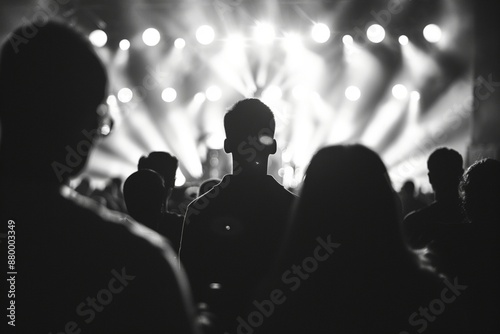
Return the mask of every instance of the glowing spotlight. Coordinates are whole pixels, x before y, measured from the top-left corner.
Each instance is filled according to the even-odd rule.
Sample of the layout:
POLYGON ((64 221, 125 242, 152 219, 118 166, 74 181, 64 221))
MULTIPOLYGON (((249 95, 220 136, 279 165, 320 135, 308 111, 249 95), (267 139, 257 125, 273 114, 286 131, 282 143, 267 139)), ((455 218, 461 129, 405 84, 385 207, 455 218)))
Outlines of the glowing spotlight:
POLYGON ((385 32, 384 28, 380 25, 376 24, 374 24, 367 28, 367 37, 371 42, 375 43, 379 43, 383 41, 385 37, 385 32))
POLYGON ((397 99, 401 99, 399 100, 405 99, 408 95, 408 91, 406 87, 404 85, 400 84, 397 84, 393 86, 392 91, 392 95, 397 99))
POLYGON ((197 29, 196 34, 196 38, 199 43, 203 45, 207 45, 213 42, 215 35, 213 28, 207 25, 202 25, 197 29))
POLYGON ((93 30, 89 35, 89 39, 92 44, 97 47, 102 47, 106 45, 107 39, 107 35, 104 31, 100 30, 93 30))
POLYGON ((221 98, 222 94, 221 89, 217 86, 211 86, 209 87, 208 87, 205 93, 206 97, 208 100, 213 102, 218 100, 221 98))
POLYGON ((122 39, 119 43, 119 48, 124 51, 129 49, 131 44, 130 43, 127 39, 122 39))
POLYGON ((274 101, 278 100, 282 98, 282 92, 281 88, 277 86, 272 85, 270 86, 269 86, 263 91, 261 96, 263 100, 270 101, 274 101))
POLYGON ((119 101, 123 103, 127 103, 131 101, 133 97, 133 91, 128 88, 123 88, 119 90, 117 96, 119 101))
POLYGON ((160 34, 158 30, 154 28, 148 28, 143 32, 142 37, 144 43, 148 46, 154 46, 158 44, 160 40, 160 34))
POLYGON ((105 124, 100 127, 100 131, 101 135, 106 136, 110 134, 111 130, 111 128, 109 124, 105 124))
POLYGON ((402 45, 407 45, 409 42, 409 40, 407 36, 405 35, 401 35, 398 39, 399 43, 402 45))
POLYGON ((309 95, 310 92, 309 91, 306 87, 302 85, 297 85, 299 86, 294 87, 292 91, 292 96, 298 100, 302 100, 306 99, 309 95))
POLYGON ((267 23, 264 23, 258 22, 255 28, 254 29, 254 37, 259 43, 264 44, 271 44, 275 37, 275 31, 273 26, 267 23))
POLYGON ((346 88, 345 92, 345 96, 348 100, 353 101, 357 101, 361 96, 361 92, 359 88, 355 86, 350 86, 346 88))
POLYGON ((198 103, 201 103, 205 101, 206 97, 205 93, 201 92, 197 92, 193 98, 194 101, 198 103))
POLYGON ((344 35, 342 39, 343 44, 347 46, 350 46, 354 44, 354 41, 352 36, 350 35, 344 35))
POLYGON ((315 23, 311 31, 311 35, 314 41, 318 43, 325 43, 330 37, 330 30, 326 24, 320 23, 315 23))
POLYGON ((175 179, 175 185, 176 187, 180 187, 184 185, 186 181, 186 179, 182 172, 181 173, 180 169, 177 169, 175 179))
POLYGON ((168 87, 163 90, 161 95, 162 99, 166 102, 172 102, 176 99, 177 95, 176 91, 174 88, 168 87))
POLYGON ((115 96, 113 95, 109 95, 106 100, 106 103, 110 106, 116 106, 117 104, 117 100, 115 96))
POLYGON ((432 43, 436 43, 441 39, 442 33, 440 27, 435 24, 429 24, 423 29, 423 33, 424 37, 428 42, 432 43))
POLYGON ((410 94, 410 98, 416 101, 420 100, 420 93, 417 91, 412 91, 410 94))
POLYGON ((183 49, 185 47, 186 43, 184 39, 182 38, 177 38, 174 42, 174 47, 178 49, 183 49))

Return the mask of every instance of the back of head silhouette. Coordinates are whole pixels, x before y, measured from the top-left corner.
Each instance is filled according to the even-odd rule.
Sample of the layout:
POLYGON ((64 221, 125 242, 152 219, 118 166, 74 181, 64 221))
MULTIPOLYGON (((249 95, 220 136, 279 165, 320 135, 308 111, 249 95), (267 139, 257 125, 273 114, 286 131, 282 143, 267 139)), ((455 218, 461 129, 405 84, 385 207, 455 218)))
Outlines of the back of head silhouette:
POLYGON ((362 246, 391 247, 395 240, 400 239, 400 233, 397 221, 397 209, 395 193, 389 181, 384 163, 376 153, 361 145, 339 146, 326 147, 320 150, 314 155, 307 170, 297 209, 297 223, 302 225, 303 234, 317 235, 322 232, 328 234, 336 235, 339 240, 355 240, 363 242, 362 246))
POLYGON ((467 215, 472 222, 478 224, 485 222, 491 222, 500 223, 500 161, 491 159, 484 159, 474 163, 464 174, 464 179, 461 185, 464 206, 467 215))
POLYGON ((414 196, 415 190, 415 185, 413 181, 409 180, 408 180, 406 181, 405 181, 401 189, 401 192, 404 193, 409 196, 414 196))
POLYGON ((244 166, 255 164, 262 164, 267 166, 267 157, 271 154, 275 154, 277 146, 274 139, 275 127, 275 121, 274 116, 269 107, 257 99, 250 98, 239 101, 229 109, 224 118, 224 124, 226 135, 224 146, 225 152, 233 154, 233 159, 244 166))
POLYGON ((457 188, 460 182, 461 177, 463 173, 463 160, 461 155, 455 150, 443 147, 435 150, 429 157, 427 163, 429 173, 429 180, 435 192, 457 192, 457 188))
POLYGON ((107 82, 106 72, 88 41, 70 28, 60 23, 50 22, 40 28, 32 38, 22 38, 25 27, 18 28, 4 45, 2 50, 0 68, 0 115, 2 123, 2 155, 12 157, 16 156, 24 162, 18 167, 34 177, 57 184, 80 171, 84 167, 98 124, 97 108, 104 100, 107 82), (61 169, 54 171, 53 162, 58 162, 61 169))
POLYGON ((146 157, 141 157, 138 163, 138 169, 148 169, 153 170, 160 174, 163 179, 165 183, 165 187, 169 189, 173 188, 175 184, 175 179, 176 173, 178 166, 178 159, 166 152, 152 152, 146 157))
POLYGON ((164 182, 161 176, 155 171, 146 169, 142 169, 128 176, 124 184, 124 197, 128 212, 134 219, 153 229, 157 228, 156 223, 157 225, 162 212, 165 191, 164 182))

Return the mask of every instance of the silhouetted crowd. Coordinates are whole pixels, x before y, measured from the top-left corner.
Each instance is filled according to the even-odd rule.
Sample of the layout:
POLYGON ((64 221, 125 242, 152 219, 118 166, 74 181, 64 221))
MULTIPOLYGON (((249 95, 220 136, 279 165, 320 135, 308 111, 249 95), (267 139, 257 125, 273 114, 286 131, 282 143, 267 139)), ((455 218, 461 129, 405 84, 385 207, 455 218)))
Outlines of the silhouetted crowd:
POLYGON ((137 169, 121 186, 121 179, 112 179, 104 190, 93 190, 86 178, 73 190, 68 181, 81 173, 95 142, 100 139, 100 115, 96 112, 107 96, 107 72, 85 38, 64 24, 51 21, 25 37, 26 26, 17 29, 3 46, 0 60, 1 182, 2 222, 16 221, 17 280, 16 285, 16 332, 21 333, 333 333, 500 333, 500 266, 500 162, 491 158, 477 161, 465 170, 461 154, 449 148, 438 148, 428 158, 428 171, 435 198, 430 205, 415 196, 415 185, 408 180, 399 194, 394 191, 385 165, 377 153, 360 144, 326 146, 315 153, 310 162, 298 196, 287 190, 268 174, 268 157, 277 151, 274 113, 256 97, 238 101, 224 114, 225 152, 232 155, 233 171, 221 179, 204 180, 197 196, 183 212, 170 212, 168 202, 174 188, 178 159, 166 152, 150 152, 139 159, 137 169))

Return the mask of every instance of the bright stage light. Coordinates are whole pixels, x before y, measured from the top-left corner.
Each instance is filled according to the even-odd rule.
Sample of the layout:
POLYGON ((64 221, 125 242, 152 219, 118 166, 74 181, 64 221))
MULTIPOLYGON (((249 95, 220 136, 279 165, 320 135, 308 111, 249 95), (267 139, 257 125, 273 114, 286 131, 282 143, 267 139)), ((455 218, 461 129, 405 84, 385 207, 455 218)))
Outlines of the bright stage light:
POLYGON ((238 34, 230 34, 226 40, 227 45, 231 47, 232 48, 236 48, 243 47, 244 45, 244 39, 242 35, 238 34))
POLYGON ((406 87, 404 85, 400 84, 397 84, 393 86, 392 91, 392 95, 397 99, 401 99, 399 100, 405 99, 408 95, 408 91, 406 87))
POLYGON ((174 47, 178 49, 183 49, 185 47, 186 43, 184 39, 182 38, 177 38, 174 42, 174 47))
POLYGON ((168 87, 163 90, 161 95, 162 99, 166 102, 172 102, 176 99, 177 95, 176 91, 174 88, 168 87))
POLYGON ((359 88, 355 86, 350 86, 346 88, 345 92, 345 96, 348 100, 353 101, 357 101, 361 96, 361 92, 359 88))
POLYGON ((383 41, 385 37, 385 32, 384 28, 380 25, 376 24, 374 24, 367 28, 367 37, 371 42, 375 43, 379 43, 383 41))
POLYGON ((127 103, 131 101, 133 97, 133 92, 128 88, 123 88, 119 90, 117 96, 119 101, 123 103, 127 103))
POLYGON ((89 35, 89 39, 92 44, 97 47, 102 47, 106 45, 107 39, 107 35, 104 31, 100 30, 93 30, 89 35))
POLYGON ((206 97, 205 93, 201 92, 197 92, 193 98, 194 101, 198 103, 201 103, 205 101, 206 97))
POLYGON ((416 101, 420 100, 420 93, 417 91, 412 91, 410 94, 411 99, 415 100, 416 101))
POLYGON ((124 39, 119 42, 119 48, 124 51, 129 49, 131 44, 130 43, 127 39, 124 39))
POLYGON ((221 89, 217 86, 212 86, 208 87, 205 93, 207 99, 212 102, 217 101, 221 98, 222 94, 221 89))
POLYGON ((326 24, 320 23, 315 23, 311 31, 311 35, 314 41, 318 43, 323 43, 327 42, 330 37, 330 30, 326 24))
POLYGON ((405 35, 401 35, 398 39, 399 43, 402 45, 407 45, 409 42, 409 40, 407 36, 405 35))
POLYGON ((186 181, 186 179, 182 172, 181 172, 179 168, 178 168, 176 172, 175 181, 175 185, 176 187, 180 187, 184 185, 186 181))
POLYGON ((213 42, 215 35, 213 28, 207 25, 202 25, 197 29, 196 34, 196 38, 199 43, 203 45, 207 45, 213 42))
POLYGON ((261 96, 263 100, 270 101, 274 101, 278 100, 282 98, 282 92, 281 88, 277 86, 272 85, 270 86, 269 86, 263 91, 261 96))
POLYGON ((423 33, 424 37, 428 42, 432 43, 436 43, 441 39, 442 33, 440 27, 435 24, 429 24, 423 29, 423 33))
POLYGON ((343 44, 347 46, 350 46, 354 44, 354 41, 352 36, 350 35, 344 35, 342 39, 343 44))
POLYGON ((115 96, 113 95, 109 95, 106 100, 106 103, 110 106, 116 106, 117 104, 117 100, 115 96))
POLYGON ((207 136, 207 138, 206 143, 207 147, 214 150, 218 150, 223 148, 224 147, 224 143, 225 137, 223 133, 214 133, 207 136))
POLYGON ((148 28, 143 32, 142 37, 144 43, 148 46, 154 46, 158 44, 161 38, 160 34, 158 30, 154 28, 148 28))
POLYGON ((254 37, 259 43, 266 44, 271 44, 275 37, 275 31, 272 25, 265 23, 258 22, 255 28, 254 29, 254 37))

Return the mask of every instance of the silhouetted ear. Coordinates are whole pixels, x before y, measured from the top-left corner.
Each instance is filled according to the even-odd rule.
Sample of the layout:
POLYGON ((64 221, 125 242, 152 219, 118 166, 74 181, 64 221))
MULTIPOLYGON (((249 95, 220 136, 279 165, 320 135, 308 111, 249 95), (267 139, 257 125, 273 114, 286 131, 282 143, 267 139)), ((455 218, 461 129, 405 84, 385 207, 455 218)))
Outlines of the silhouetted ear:
POLYGON ((227 153, 232 153, 232 149, 230 141, 227 139, 225 139, 224 142, 224 151, 227 153))

